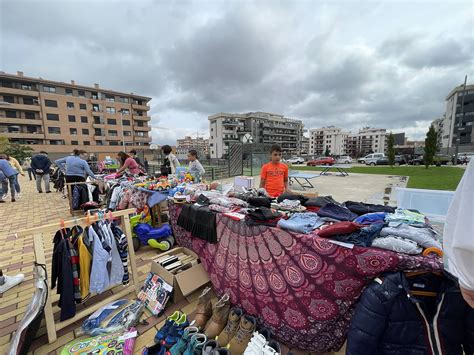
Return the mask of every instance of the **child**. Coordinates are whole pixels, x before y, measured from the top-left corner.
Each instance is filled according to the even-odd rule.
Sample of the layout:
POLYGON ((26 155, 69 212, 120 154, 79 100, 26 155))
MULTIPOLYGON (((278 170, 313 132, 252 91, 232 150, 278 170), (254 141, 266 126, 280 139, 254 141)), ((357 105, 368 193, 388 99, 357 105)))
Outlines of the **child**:
POLYGON ((189 166, 188 167, 191 174, 197 177, 197 180, 201 180, 199 179, 205 174, 205 170, 201 164, 198 159, 197 151, 195 150, 190 150, 188 153, 189 166))
POLYGON ((289 191, 288 182, 288 174, 289 170, 287 165, 280 163, 282 152, 280 145, 272 145, 271 150, 271 160, 272 161, 262 166, 261 175, 260 187, 265 188, 270 197, 275 198, 279 196, 283 193, 289 191))

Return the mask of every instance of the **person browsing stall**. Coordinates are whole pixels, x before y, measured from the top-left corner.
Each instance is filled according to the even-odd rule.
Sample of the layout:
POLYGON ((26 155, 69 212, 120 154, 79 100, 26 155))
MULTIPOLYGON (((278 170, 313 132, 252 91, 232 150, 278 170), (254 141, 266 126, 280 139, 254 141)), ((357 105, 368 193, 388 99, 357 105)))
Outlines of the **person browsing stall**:
POLYGON ((75 149, 74 148, 73 155, 60 159, 56 160, 55 163, 62 171, 65 171, 65 177, 66 183, 82 182, 86 181, 87 176, 95 178, 94 174, 91 170, 86 160, 88 157, 87 151, 75 149))
POLYGON ((189 163, 188 168, 190 173, 198 177, 198 181, 205 173, 205 170, 202 165, 199 161, 198 159, 198 155, 196 150, 190 150, 188 153, 188 159, 189 163))
POLYGON ((165 155, 162 167, 162 173, 165 173, 166 175, 171 174, 175 174, 176 172, 176 167, 180 166, 179 160, 177 158, 173 153, 172 155, 172 150, 171 146, 167 145, 163 145, 161 149, 164 155, 165 155))
POLYGON ((120 163, 121 166, 117 172, 117 174, 121 174, 127 170, 128 170, 129 173, 134 175, 142 172, 140 169, 139 165, 133 157, 122 151, 118 153, 118 159, 120 163))
POLYGON ((289 191, 288 178, 289 169, 287 165, 280 162, 282 155, 282 151, 280 145, 272 145, 271 150, 271 161, 268 163, 262 166, 261 174, 260 187, 265 189, 270 196, 271 197, 275 198, 279 196, 283 193, 289 191))

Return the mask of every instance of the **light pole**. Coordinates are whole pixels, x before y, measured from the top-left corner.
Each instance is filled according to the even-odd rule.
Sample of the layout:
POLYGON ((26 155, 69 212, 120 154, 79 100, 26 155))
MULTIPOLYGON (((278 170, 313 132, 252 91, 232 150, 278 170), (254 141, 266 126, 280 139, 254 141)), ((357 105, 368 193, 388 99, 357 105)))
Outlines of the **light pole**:
MULTIPOLYGON (((463 89, 463 95, 461 105, 461 115, 458 122, 458 126, 456 140, 455 153, 454 164, 452 165, 457 165, 459 149, 460 139, 461 130, 465 130, 462 128, 462 124, 464 117, 464 105, 466 93, 467 76, 466 74, 463 89)), ((456 110, 455 112, 455 118, 456 116, 456 110)))
POLYGON ((121 127, 122 137, 123 151, 126 152, 126 146, 124 137, 124 133, 123 118, 123 109, 121 109, 119 110, 121 117, 121 127))

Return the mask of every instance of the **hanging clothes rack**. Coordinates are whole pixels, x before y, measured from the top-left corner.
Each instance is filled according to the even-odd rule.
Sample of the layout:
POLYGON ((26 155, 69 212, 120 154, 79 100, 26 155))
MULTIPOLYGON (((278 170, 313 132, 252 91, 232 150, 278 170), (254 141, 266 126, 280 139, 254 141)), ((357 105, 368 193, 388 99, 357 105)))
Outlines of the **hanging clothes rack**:
MULTIPOLYGON (((58 223, 54 223, 38 227, 23 230, 15 234, 18 237, 34 237, 34 250, 36 263, 47 265, 45 254, 45 238, 49 237, 59 229, 77 226, 85 227, 97 221, 109 219, 120 219, 120 224, 127 238, 128 246, 128 261, 131 271, 129 283, 127 286, 115 285, 103 291, 106 292, 119 287, 123 289, 94 304, 91 305, 77 312, 75 316, 64 321, 55 323, 53 308, 53 292, 49 290, 44 311, 49 345, 57 340, 57 332, 79 320, 88 316, 100 308, 133 292, 137 295, 140 288, 133 245, 132 234, 130 223, 130 215, 135 213, 135 209, 121 210, 123 211, 109 212, 102 214, 89 214, 85 217, 66 220, 62 220, 58 223)), ((51 280, 51 272, 48 279, 51 280)), ((50 281, 47 286, 50 287, 50 281)), ((94 299, 94 295, 90 299, 94 299)))

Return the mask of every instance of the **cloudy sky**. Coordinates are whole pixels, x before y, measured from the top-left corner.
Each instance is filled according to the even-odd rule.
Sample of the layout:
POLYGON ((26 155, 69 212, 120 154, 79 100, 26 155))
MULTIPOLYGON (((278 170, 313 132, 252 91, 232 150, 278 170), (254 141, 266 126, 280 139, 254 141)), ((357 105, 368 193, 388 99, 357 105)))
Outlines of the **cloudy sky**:
POLYGON ((105 88, 151 96, 152 124, 166 129, 153 129, 154 143, 175 143, 176 138, 191 134, 209 135, 207 116, 219 112, 268 111, 303 120, 307 128, 335 125, 352 131, 367 125, 406 132, 412 138, 423 138, 430 122, 444 113, 446 95, 468 75, 474 84, 474 1, 389 1, 193 1, 44 1, 0 0, 0 70, 13 73, 20 69, 25 75, 67 82, 72 79, 83 85, 98 83, 105 88))

